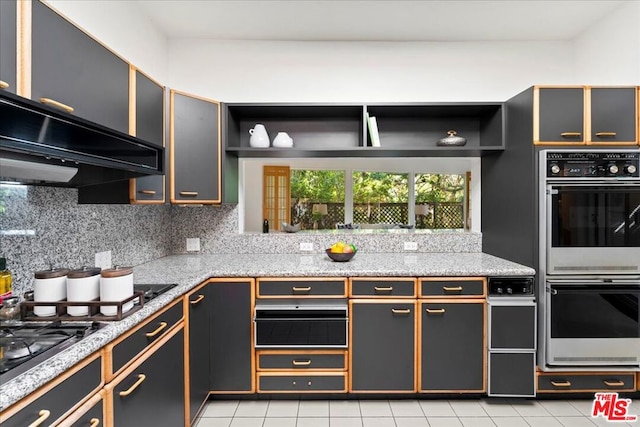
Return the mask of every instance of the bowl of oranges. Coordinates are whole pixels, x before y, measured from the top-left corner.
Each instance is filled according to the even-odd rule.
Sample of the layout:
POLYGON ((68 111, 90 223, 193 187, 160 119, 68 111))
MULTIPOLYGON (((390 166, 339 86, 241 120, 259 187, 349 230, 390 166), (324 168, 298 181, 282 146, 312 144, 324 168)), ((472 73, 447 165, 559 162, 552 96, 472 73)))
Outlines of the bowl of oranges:
POLYGON ((326 253, 332 261, 341 262, 346 262, 352 259, 356 253, 357 249, 355 245, 340 241, 333 244, 330 248, 326 249, 326 253))

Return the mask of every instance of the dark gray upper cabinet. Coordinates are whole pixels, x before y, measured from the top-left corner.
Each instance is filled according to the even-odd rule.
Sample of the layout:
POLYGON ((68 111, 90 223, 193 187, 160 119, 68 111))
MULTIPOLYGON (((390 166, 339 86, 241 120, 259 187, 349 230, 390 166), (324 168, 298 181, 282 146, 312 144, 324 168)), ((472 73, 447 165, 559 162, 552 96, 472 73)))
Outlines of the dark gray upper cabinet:
POLYGON ((637 87, 592 87, 587 89, 590 97, 590 121, 589 144, 630 144, 634 145, 638 144, 637 125, 637 87))
POLYGON ((502 103, 475 103, 353 104, 304 104, 225 104, 226 138, 225 150, 228 154, 239 157, 371 157, 460 156, 478 156, 484 153, 504 149, 503 127, 504 123, 502 103), (250 131, 258 122, 266 127, 271 143, 279 132, 286 132, 292 137, 294 146, 290 148, 271 147, 265 148, 250 147, 250 131), (436 141, 447 136, 451 129, 467 139, 466 145, 459 147, 438 146, 436 141), (366 113, 376 118, 380 137, 380 147, 371 147, 366 113))
POLYGON ((351 340, 352 338, 350 371, 351 381, 351 389, 355 392, 394 392, 399 391, 416 392, 415 375, 416 348, 415 343, 416 303, 404 300, 379 302, 371 300, 365 301, 357 300, 350 303, 351 340))
POLYGON ((477 302, 452 303, 420 302, 421 318, 421 365, 420 392, 484 392, 485 342, 484 344, 485 306, 484 299, 477 302))
POLYGON ((220 393, 239 392, 250 393, 254 391, 252 376, 254 362, 252 350, 252 319, 253 279, 235 279, 224 280, 220 279, 209 284, 207 309, 209 310, 211 330, 210 341, 210 390, 214 393, 220 393))
POLYGON ((0 88, 16 94, 17 63, 16 65, 17 41, 17 1, 0 1, 0 88))
POLYGON ((44 98, 53 100, 73 108, 73 114, 127 134, 129 127, 129 64, 44 4, 39 1, 32 1, 32 7, 31 98, 37 101, 44 98))
POLYGON ((585 144, 585 113, 584 87, 566 88, 554 88, 536 87, 534 91, 534 132, 533 139, 535 144, 553 143, 558 144, 585 144), (538 125, 535 124, 535 117, 538 117, 538 125))
POLYGON ((209 309, 211 298, 209 294, 209 285, 204 285, 189 294, 187 300, 189 316, 189 328, 188 332, 189 352, 189 418, 194 425, 195 423, 195 418, 209 394, 210 386, 210 368, 209 364, 210 354, 210 309, 209 309))
POLYGON ((134 72, 135 84, 135 129, 136 137, 162 147, 164 146, 164 87, 150 78, 139 70, 135 68, 134 72))
POLYGON ((185 204, 189 203, 206 204, 221 203, 221 173, 220 116, 220 102, 209 100, 170 90, 170 191, 172 203, 185 204))

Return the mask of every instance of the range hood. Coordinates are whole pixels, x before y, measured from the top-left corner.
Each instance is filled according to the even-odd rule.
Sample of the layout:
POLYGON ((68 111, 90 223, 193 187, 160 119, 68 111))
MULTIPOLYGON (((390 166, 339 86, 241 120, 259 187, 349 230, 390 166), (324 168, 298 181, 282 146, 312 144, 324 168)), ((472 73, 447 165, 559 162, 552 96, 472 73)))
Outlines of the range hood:
POLYGON ((164 149, 148 142, 75 116, 51 108, 19 96, 0 90, 0 181, 9 181, 31 184, 64 187, 78 187, 124 180, 145 175, 162 174, 164 162, 164 149))

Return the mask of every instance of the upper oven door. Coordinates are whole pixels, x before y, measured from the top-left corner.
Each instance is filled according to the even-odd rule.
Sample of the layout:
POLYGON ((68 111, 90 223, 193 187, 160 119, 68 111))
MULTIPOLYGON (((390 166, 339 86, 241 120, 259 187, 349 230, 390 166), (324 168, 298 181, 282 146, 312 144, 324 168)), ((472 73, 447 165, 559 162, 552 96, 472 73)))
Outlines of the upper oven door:
POLYGON ((640 270, 640 185, 635 183, 604 183, 576 184, 550 184, 546 186, 547 208, 545 225, 546 231, 546 254, 547 274, 583 274, 587 273, 608 274, 637 274, 640 270))

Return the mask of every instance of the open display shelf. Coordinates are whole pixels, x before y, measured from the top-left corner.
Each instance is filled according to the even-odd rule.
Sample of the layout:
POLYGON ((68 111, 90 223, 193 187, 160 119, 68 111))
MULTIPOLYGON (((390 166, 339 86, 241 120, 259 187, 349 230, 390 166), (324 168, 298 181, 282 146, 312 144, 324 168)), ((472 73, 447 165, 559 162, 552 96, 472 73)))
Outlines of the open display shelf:
POLYGON ((502 103, 456 103, 436 104, 415 103, 411 104, 371 104, 367 105, 339 104, 225 104, 225 133, 227 154, 238 157, 292 158, 301 157, 434 157, 479 156, 489 153, 504 150, 504 111, 502 103), (293 138, 294 148, 269 147, 265 148, 251 148, 249 131, 258 123, 265 125, 272 142, 278 132, 286 132, 293 138), (381 147, 371 147, 366 120, 366 114, 377 118, 381 147), (449 129, 468 139, 465 146, 438 146, 436 141, 447 136, 449 129))

